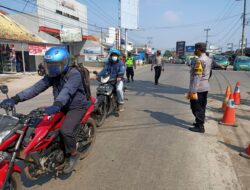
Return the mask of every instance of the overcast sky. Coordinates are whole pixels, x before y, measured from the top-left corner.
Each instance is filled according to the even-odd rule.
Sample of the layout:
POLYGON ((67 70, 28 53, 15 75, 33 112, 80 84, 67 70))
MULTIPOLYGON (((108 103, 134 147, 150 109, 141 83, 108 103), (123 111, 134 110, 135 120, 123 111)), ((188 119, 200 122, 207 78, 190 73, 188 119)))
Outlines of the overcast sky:
MULTIPOLYGON (((243 12, 243 0, 238 1, 234 0, 153 0, 140 0, 139 11, 139 25, 140 31, 130 31, 129 36, 130 40, 136 43, 143 44, 147 43, 148 40, 152 38, 152 43, 154 47, 162 49, 175 48, 176 41, 186 41, 186 45, 192 45, 196 42, 206 40, 204 28, 210 28, 208 40, 210 44, 222 46, 225 51, 227 43, 234 43, 234 46, 238 48, 242 30, 242 23, 241 16, 243 12)), ((103 27, 118 26, 118 10, 119 4, 118 0, 78 0, 88 6, 88 22, 103 27)), ((35 10, 34 5, 28 4, 25 8, 25 0, 1 0, 0 4, 12 7, 19 10, 30 11, 35 10)), ((246 28, 246 36, 250 44, 250 23, 246 28)), ((247 0, 247 18, 250 19, 250 1, 247 0)), ((92 28, 92 30, 100 30, 97 28, 92 28)))

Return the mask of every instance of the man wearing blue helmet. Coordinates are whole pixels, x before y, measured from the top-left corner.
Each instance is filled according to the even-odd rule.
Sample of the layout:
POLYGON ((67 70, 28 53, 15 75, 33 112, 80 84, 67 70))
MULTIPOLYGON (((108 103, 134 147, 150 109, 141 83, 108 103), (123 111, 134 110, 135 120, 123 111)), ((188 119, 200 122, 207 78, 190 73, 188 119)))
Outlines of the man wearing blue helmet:
POLYGON ((124 65, 120 60, 120 51, 116 49, 111 49, 110 52, 110 56, 108 61, 105 65, 104 69, 98 74, 98 77, 106 77, 104 76, 110 75, 111 78, 116 78, 117 80, 116 87, 117 97, 119 105, 118 109, 120 110, 118 111, 124 111, 123 106, 124 102, 123 85, 123 78, 125 71, 124 65))
POLYGON ((53 87, 53 91, 54 101, 53 105, 46 108, 45 113, 49 115, 55 114, 56 112, 63 111, 66 115, 64 122, 60 129, 64 141, 65 147, 65 152, 68 157, 64 170, 65 173, 70 173, 73 169, 79 156, 76 150, 76 141, 74 135, 74 130, 79 124, 85 112, 84 106, 85 106, 87 101, 85 92, 84 87, 82 81, 81 74, 75 67, 69 69, 70 60, 70 56, 67 50, 63 47, 51 47, 45 54, 44 59, 44 63, 46 75, 39 81, 35 84, 29 88, 19 93, 15 96, 9 99, 4 100, 1 104, 5 104, 12 105, 28 100, 38 95, 47 89, 51 86, 53 87))

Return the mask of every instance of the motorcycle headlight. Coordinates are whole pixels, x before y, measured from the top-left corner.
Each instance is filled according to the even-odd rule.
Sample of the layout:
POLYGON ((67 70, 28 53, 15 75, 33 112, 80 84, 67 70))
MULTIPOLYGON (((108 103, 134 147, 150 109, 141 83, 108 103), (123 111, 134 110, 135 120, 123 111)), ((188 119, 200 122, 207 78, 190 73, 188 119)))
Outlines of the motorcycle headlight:
POLYGON ((2 144, 2 142, 7 135, 12 131, 10 130, 4 130, 6 131, 2 131, 0 134, 0 144, 2 144))

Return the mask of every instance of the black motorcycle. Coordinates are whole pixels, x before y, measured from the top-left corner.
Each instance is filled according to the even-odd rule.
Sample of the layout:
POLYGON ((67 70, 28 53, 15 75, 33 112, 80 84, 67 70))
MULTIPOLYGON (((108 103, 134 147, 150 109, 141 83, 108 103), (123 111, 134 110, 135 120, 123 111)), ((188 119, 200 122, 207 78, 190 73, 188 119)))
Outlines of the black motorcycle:
MULTIPOLYGON (((97 80, 100 82, 100 83, 98 87, 97 88, 96 95, 97 95, 95 107, 94 111, 95 115, 96 124, 98 127, 102 126, 107 116, 111 114, 112 113, 117 112, 118 106, 116 91, 116 79, 112 78, 109 76, 105 77, 102 77, 97 80)), ((96 71, 92 72, 96 75, 98 74, 96 71)), ((124 90, 125 92, 125 87, 124 90)))

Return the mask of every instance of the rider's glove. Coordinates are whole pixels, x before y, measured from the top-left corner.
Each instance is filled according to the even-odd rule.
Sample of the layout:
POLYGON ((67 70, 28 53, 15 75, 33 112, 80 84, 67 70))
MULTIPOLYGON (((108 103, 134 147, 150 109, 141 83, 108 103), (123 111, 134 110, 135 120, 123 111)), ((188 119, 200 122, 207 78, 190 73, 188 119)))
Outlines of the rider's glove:
POLYGON ((62 107, 62 106, 60 102, 56 102, 51 106, 47 107, 45 111, 46 114, 51 115, 56 113, 60 111, 62 107))
POLYGON ((0 104, 0 106, 8 106, 12 107, 19 102, 20 102, 20 99, 17 95, 13 97, 12 98, 3 100, 0 104))
POLYGON ((60 111, 61 107, 53 105, 48 107, 47 107, 45 111, 46 114, 51 115, 56 113, 60 111))

